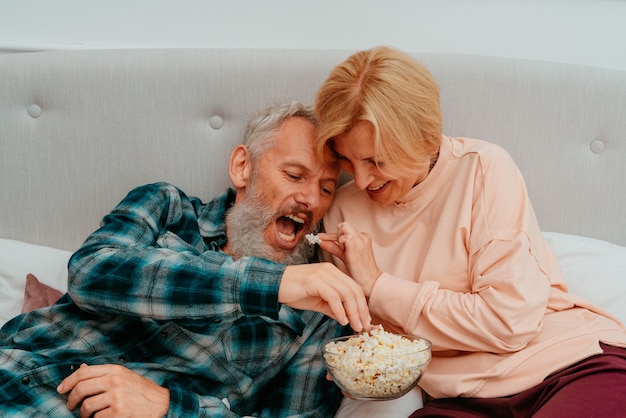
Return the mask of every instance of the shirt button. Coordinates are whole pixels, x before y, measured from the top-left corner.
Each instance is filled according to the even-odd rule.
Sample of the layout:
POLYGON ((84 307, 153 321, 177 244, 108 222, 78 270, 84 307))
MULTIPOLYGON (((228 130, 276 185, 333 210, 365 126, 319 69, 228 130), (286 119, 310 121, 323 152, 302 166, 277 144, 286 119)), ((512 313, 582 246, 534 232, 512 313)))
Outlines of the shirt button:
POLYGON ((220 318, 216 318, 213 320, 214 324, 218 324, 221 323, 222 320, 220 318))
POLYGON ((28 377, 23 377, 21 381, 22 384, 27 385, 30 383, 30 378, 28 377))
POLYGON ((120 356, 118 360, 120 360, 118 361, 122 363, 126 362, 126 357, 124 356, 120 356))

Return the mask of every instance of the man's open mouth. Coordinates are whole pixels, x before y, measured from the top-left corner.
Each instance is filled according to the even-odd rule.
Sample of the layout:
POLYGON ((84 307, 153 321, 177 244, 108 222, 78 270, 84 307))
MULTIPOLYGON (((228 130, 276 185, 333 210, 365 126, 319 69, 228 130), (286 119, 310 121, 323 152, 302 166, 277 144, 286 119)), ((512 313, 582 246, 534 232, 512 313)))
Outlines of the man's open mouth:
POLYGON ((276 221, 277 231, 280 238, 287 242, 293 242, 304 227, 306 221, 304 218, 291 214, 279 217, 276 221))

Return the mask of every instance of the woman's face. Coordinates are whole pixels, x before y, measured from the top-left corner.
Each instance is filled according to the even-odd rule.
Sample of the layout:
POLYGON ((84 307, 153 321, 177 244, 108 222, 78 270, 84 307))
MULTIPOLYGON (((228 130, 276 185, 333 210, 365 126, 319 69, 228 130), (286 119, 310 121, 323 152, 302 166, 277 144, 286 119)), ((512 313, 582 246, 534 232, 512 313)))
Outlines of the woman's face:
POLYGON ((409 176, 392 177, 382 174, 378 166, 384 167, 386 171, 393 172, 393 168, 380 159, 375 153, 375 133, 373 125, 368 121, 360 121, 349 131, 334 138, 334 149, 340 160, 341 168, 354 176, 355 184, 357 188, 366 192, 371 200, 384 205, 390 205, 408 193, 412 187, 423 180, 428 174, 428 170, 416 172, 409 176))

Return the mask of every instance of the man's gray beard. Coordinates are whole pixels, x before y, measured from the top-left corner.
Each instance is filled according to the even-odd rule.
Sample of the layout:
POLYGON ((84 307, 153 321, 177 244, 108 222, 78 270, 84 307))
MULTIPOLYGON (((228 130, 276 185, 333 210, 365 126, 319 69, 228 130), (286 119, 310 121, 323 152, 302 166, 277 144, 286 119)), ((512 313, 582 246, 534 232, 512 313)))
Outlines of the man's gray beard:
POLYGON ((246 256, 252 256, 267 259, 284 264, 290 265, 307 263, 310 259, 314 252, 314 247, 303 240, 291 251, 282 251, 283 256, 279 258, 276 255, 276 250, 266 243, 263 234, 266 229, 276 216, 258 196, 249 195, 243 201, 233 206, 228 212, 225 220, 228 236, 228 247, 232 257, 236 259, 246 256))

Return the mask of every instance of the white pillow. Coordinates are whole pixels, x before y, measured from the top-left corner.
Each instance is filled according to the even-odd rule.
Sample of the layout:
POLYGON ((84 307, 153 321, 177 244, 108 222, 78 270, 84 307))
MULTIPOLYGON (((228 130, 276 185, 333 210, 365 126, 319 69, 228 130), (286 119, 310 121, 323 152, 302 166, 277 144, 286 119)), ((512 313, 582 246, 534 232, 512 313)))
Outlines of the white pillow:
POLYGON ((544 232, 544 236, 555 255, 563 272, 570 292, 586 299, 603 308, 626 324, 626 247, 621 246, 600 240, 579 236, 553 232, 544 232))
POLYGON ((72 252, 49 247, 36 245, 14 240, 0 238, 0 326, 21 312, 24 301, 24 293, 27 274, 32 273, 42 282, 62 292, 67 292, 67 264, 72 252))

